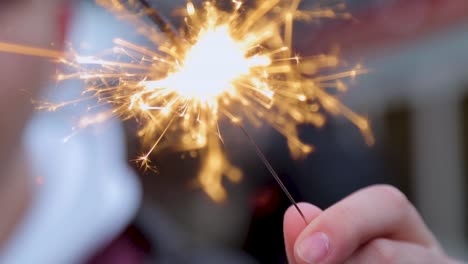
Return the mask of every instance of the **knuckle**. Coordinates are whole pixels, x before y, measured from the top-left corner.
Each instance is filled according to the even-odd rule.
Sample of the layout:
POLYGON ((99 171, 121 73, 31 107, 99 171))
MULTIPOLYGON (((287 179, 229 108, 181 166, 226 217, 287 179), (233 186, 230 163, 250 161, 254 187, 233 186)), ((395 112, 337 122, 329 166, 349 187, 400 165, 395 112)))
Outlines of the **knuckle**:
POLYGON ((376 239, 370 243, 368 248, 376 258, 376 262, 374 263, 396 263, 397 258, 398 254, 392 246, 384 239, 376 239))
POLYGON ((395 187, 390 185, 377 185, 379 186, 375 186, 375 190, 382 195, 384 195, 385 201, 391 205, 392 205, 399 209, 404 208, 410 207, 410 203, 408 199, 405 194, 395 187))

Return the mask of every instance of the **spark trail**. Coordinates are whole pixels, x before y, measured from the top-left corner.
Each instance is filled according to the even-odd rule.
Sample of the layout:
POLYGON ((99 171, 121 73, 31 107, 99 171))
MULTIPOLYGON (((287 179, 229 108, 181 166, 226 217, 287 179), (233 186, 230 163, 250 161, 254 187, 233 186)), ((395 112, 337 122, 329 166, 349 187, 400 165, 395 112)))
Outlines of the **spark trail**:
MULTIPOLYGON (((63 54, 57 51, 0 42, 0 51, 48 58, 64 65, 66 70, 56 76, 57 80, 82 79, 87 86, 82 99, 97 98, 100 103, 112 105, 112 112, 101 116, 118 116, 124 119, 135 118, 141 126, 138 134, 147 150, 138 160, 142 167, 150 168, 150 156, 159 150, 167 148, 180 152, 203 150, 202 165, 197 178, 198 185, 215 201, 220 202, 226 199, 227 194, 222 184, 224 178, 237 183, 242 177, 242 172, 227 159, 222 148, 219 122, 227 120, 234 126, 243 128, 243 124, 249 123, 257 127, 266 123, 286 137, 292 157, 297 158, 305 157, 315 149, 301 141, 298 134, 298 125, 324 126, 325 120, 324 111, 344 116, 356 125, 368 143, 372 144, 374 140, 368 120, 349 109, 337 99, 336 92, 347 90, 343 80, 368 72, 358 65, 350 70, 329 75, 320 75, 321 70, 340 66, 340 61, 336 54, 323 54, 304 58, 293 53, 293 27, 296 20, 309 21, 322 18, 347 17, 341 10, 344 6, 319 7, 309 11, 298 9, 301 0, 249 1, 249 4, 237 0, 227 1, 230 7, 221 9, 215 1, 203 1, 200 5, 190 2, 177 13, 182 14, 183 25, 176 30, 162 20, 146 1, 126 0, 95 0, 98 4, 134 26, 138 32, 150 41, 151 45, 142 46, 122 39, 114 39, 115 47, 103 56, 82 56, 70 51, 63 54)), ((56 104, 41 104, 40 108, 55 110, 75 101, 56 104)), ((101 123, 103 118, 87 118, 87 122, 80 122, 89 126, 91 119, 101 123)))

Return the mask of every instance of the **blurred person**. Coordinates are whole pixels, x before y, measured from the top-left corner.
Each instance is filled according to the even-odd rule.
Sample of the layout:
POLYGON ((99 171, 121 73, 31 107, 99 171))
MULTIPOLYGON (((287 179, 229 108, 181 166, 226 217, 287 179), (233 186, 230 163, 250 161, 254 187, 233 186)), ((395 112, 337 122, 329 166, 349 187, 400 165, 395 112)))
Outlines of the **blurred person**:
POLYGON ((453 264, 460 263, 447 256, 434 236, 426 226, 418 213, 402 192, 392 186, 376 185, 358 191, 327 209, 323 211, 314 205, 304 203, 298 204, 306 216, 307 226, 294 207, 289 208, 284 217, 284 233, 287 256, 290 264, 301 264, 312 263, 316 264, 349 263, 421 263, 453 264))
MULTIPOLYGON (((22 131, 32 111, 31 96, 37 94, 40 87, 44 86, 48 76, 53 72, 53 64, 41 58, 4 53, 0 53, 0 180, 0 209, 1 213, 0 226, 0 249, 11 234, 27 206, 30 198, 28 161, 21 148, 21 141, 22 131)), ((4 41, 25 44, 38 47, 49 48, 52 43, 59 45, 63 42, 64 36, 63 12, 64 4, 63 0, 48 0, 42 1, 32 0, 8 0, 0 2, 0 41, 4 41)))
MULTIPOLYGON (((50 59, 0 52, 0 241, 0 263, 84 263, 104 245, 116 237, 132 219, 138 208, 141 197, 140 187, 133 172, 128 167, 122 126, 115 120, 85 129, 65 143, 63 139, 70 135, 73 110, 60 113, 40 113, 33 115, 32 98, 37 98, 41 91, 52 79, 56 65, 50 59)), ((71 1, 65 0, 2 0, 0 4, 0 41, 47 49, 62 50, 68 24, 71 1)), ((120 256, 130 258, 129 250, 120 250, 120 256)), ((139 255, 130 263, 140 263, 143 258, 139 255)), ((68 87, 67 93, 81 87, 68 87)))

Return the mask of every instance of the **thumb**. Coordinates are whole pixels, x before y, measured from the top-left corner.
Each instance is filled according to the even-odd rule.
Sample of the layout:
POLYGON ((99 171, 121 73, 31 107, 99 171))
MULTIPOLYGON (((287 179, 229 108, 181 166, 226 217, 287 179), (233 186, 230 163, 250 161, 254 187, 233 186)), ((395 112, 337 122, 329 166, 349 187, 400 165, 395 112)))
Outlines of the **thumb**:
MULTIPOLYGON (((284 216, 283 229, 284 233, 285 247, 288 259, 288 263, 292 264, 296 263, 294 255, 294 245, 298 237, 307 226, 302 217, 294 206, 291 206, 286 212, 284 216)), ((305 203, 299 203, 298 206, 304 214, 307 223, 312 222, 317 216, 321 214, 322 210, 315 206, 311 204, 305 203)))

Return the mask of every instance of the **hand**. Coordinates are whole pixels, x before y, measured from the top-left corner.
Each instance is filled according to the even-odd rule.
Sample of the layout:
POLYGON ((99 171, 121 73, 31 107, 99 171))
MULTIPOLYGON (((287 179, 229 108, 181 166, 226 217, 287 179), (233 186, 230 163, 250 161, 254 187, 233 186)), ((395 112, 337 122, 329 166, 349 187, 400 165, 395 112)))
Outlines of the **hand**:
POLYGON ((402 193, 394 187, 380 185, 366 188, 351 195, 328 209, 323 211, 312 205, 303 203, 299 204, 309 224, 307 226, 293 206, 286 212, 284 220, 284 233, 287 255, 290 264, 299 264, 312 263, 316 264, 351 263, 458 263, 446 256, 435 238, 425 225, 416 210, 402 193))

